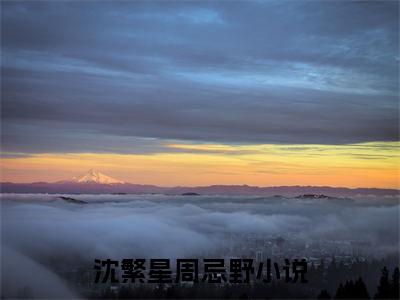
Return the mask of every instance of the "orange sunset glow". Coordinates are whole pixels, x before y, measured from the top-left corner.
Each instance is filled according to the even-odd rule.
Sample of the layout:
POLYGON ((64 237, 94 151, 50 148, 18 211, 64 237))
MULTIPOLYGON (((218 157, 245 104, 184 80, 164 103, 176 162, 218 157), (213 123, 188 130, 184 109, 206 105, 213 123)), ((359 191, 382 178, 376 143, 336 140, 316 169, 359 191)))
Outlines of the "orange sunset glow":
POLYGON ((53 153, 35 154, 29 156, 2 158, 3 181, 22 182, 45 181, 49 182, 68 179, 81 174, 93 167, 106 172, 127 182, 141 184, 154 184, 162 186, 227 184, 243 184, 263 186, 294 185, 326 185, 330 186, 399 188, 399 165, 400 159, 398 142, 382 142, 345 145, 245 145, 239 146, 220 144, 165 144, 165 152, 149 154, 77 153, 57 154, 53 153), (168 149, 183 152, 167 152, 168 149))

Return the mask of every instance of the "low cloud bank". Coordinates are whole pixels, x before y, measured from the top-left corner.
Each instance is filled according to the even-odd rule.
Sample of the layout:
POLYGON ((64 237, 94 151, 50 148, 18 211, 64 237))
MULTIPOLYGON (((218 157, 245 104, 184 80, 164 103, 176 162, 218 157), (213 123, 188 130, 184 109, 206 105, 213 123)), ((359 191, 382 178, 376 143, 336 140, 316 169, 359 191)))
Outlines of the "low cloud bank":
MULTIPOLYGON (((398 253, 399 241, 399 201, 392 198, 347 200, 343 199, 286 199, 251 197, 224 197, 198 196, 194 197, 154 195, 79 195, 69 196, 89 203, 77 204, 66 202, 54 195, 25 195, 3 194, 1 211, 2 253, 2 280, 3 290, 12 293, 22 286, 20 281, 12 279, 16 271, 30 269, 44 278, 41 282, 57 282, 47 289, 40 287, 41 294, 32 291, 36 297, 51 297, 53 287, 57 284, 64 287, 59 289, 66 298, 74 294, 68 290, 52 269, 50 261, 68 265, 80 262, 92 262, 94 258, 110 258, 143 257, 148 258, 165 257, 173 259, 179 257, 197 257, 219 253, 226 245, 226 237, 256 234, 267 237, 282 236, 289 240, 293 237, 311 245, 314 241, 359 241, 365 244, 365 254, 375 256, 398 253)), ((35 275, 28 278, 21 277, 27 286, 39 287, 37 282, 39 277, 35 275)), ((239 239, 234 239, 233 243, 244 243, 239 239)))

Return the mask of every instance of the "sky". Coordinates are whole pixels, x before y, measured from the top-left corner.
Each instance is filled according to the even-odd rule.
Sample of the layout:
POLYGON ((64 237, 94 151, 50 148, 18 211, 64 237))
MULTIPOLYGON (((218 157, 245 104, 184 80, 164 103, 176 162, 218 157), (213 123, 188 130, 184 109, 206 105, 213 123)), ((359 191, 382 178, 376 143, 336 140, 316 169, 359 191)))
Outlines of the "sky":
POLYGON ((280 185, 316 185, 400 188, 399 115, 399 3, 395 1, 265 1, 113 1, 25 1, 1 1, 1 119, 2 181, 24 182, 60 180, 83 174, 91 167, 127 182, 156 184, 162 186, 223 184, 280 185))

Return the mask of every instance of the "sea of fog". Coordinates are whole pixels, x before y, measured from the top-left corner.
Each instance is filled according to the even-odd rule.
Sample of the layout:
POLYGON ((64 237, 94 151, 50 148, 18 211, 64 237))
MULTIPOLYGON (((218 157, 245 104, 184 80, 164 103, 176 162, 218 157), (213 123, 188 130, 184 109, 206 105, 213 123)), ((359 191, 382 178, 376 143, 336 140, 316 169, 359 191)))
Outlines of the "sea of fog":
POLYGON ((73 266, 82 262, 92 262, 96 258, 193 258, 208 257, 222 258, 224 253, 231 256, 252 255, 258 239, 272 240, 278 237, 284 238, 287 242, 296 241, 305 253, 320 244, 336 242, 339 248, 349 242, 363 245, 363 254, 367 256, 381 256, 399 252, 399 199, 391 198, 319 199, 290 199, 281 197, 229 196, 177 196, 155 195, 61 195, 39 194, 2 194, 1 205, 1 263, 2 285, 9 293, 22 284, 38 287, 39 295, 42 290, 45 296, 63 295, 74 297, 73 292, 66 287, 57 271, 60 266, 73 266), (70 197, 87 203, 76 203, 63 200, 59 196, 70 197), (249 236, 256 240, 255 245, 249 243, 249 236))

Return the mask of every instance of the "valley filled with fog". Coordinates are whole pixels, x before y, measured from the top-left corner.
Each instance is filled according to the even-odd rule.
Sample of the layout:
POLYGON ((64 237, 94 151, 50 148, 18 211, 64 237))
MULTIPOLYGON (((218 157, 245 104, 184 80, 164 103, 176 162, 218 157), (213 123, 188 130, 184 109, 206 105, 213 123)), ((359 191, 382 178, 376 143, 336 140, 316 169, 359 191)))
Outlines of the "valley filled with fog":
POLYGON ((256 257, 257 253, 264 259, 303 258, 318 265, 321 259, 333 257, 346 263, 354 259, 378 259, 390 256, 398 256, 399 242, 399 199, 392 197, 380 197, 317 199, 301 199, 280 197, 232 196, 177 196, 155 195, 61 195, 39 194, 2 194, 1 208, 2 260, 2 281, 4 295, 12 295, 25 286, 32 287, 36 296, 59 296, 74 297, 78 295, 63 276, 82 265, 92 269, 94 259, 153 258, 207 258, 256 257))

